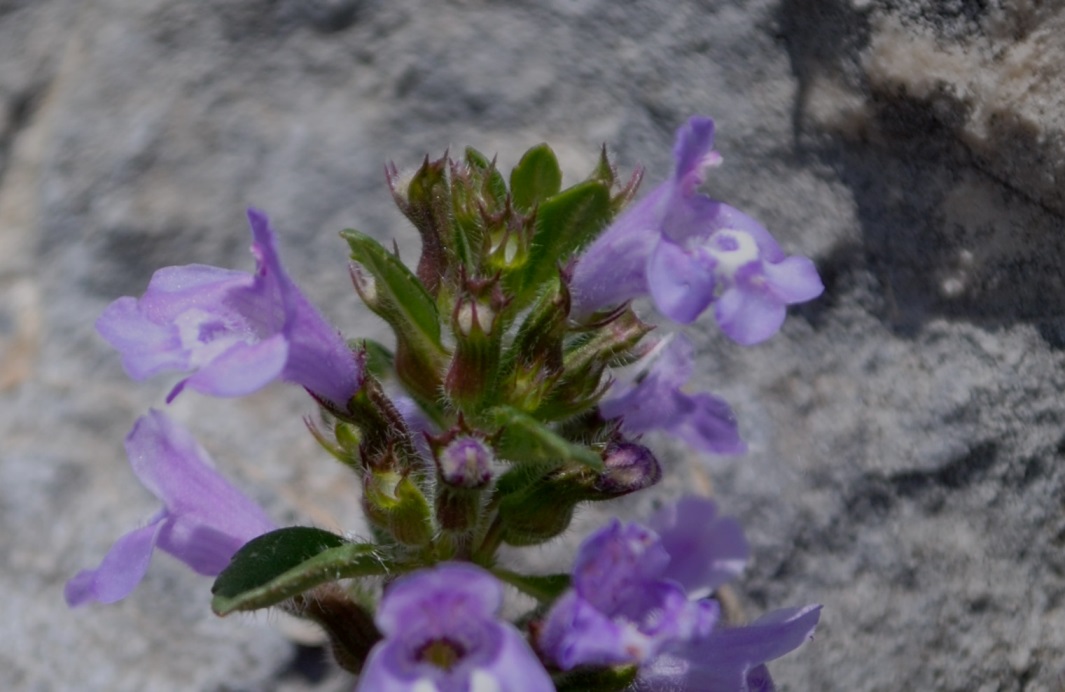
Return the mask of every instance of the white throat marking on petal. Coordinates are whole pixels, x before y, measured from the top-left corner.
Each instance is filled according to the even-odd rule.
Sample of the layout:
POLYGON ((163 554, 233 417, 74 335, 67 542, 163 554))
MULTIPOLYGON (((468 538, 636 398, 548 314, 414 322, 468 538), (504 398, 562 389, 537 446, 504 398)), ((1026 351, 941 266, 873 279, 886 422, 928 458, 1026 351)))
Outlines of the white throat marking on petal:
POLYGON ((470 692, 502 692, 502 689, 496 676, 482 669, 478 668, 472 671, 470 677, 470 684, 469 688, 470 692))
POLYGON ((714 232, 700 245, 699 250, 714 261, 714 271, 718 278, 732 280, 739 269, 748 264, 759 259, 759 248, 754 238, 747 232, 735 229, 726 229, 714 232))
POLYGON ((434 681, 429 678, 421 678, 413 683, 411 687, 411 692, 439 692, 439 687, 434 681))
POLYGON ((207 312, 198 308, 189 308, 176 317, 174 322, 182 348, 189 352, 189 364, 193 367, 198 367, 212 360, 237 343, 255 344, 261 340, 246 324, 234 324, 232 320, 226 320, 224 316, 207 312))

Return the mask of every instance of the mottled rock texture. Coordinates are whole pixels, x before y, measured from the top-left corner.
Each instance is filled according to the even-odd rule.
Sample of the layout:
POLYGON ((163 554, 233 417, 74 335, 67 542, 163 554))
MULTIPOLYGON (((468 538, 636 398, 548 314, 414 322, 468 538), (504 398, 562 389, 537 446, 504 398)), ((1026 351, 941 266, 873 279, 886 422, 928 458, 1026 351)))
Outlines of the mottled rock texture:
MULTIPOLYGON (((290 271, 328 315, 349 334, 385 335, 360 309, 347 281, 339 230, 349 225, 412 248, 416 237, 393 208, 382 182, 385 161, 412 167, 424 154, 472 144, 511 165, 526 146, 549 140, 573 180, 592 167, 599 144, 608 141, 622 165, 645 164, 652 180, 667 175, 673 130, 692 112, 714 116, 726 164, 715 172, 708 190, 761 218, 790 251, 813 255, 827 281, 826 297, 793 312, 779 338, 751 350, 733 346, 704 322, 692 330, 706 364, 698 381, 733 400, 753 450, 747 458, 712 465, 715 492, 748 527, 757 558, 739 590, 747 614, 789 604, 826 604, 817 641, 771 667, 785 690, 1050 690, 1065 687, 1065 357, 1065 6, 1057 1, 757 0, 747 3, 585 0, 518 2, 383 0, 0 0, 0 592, 0 689, 37 690, 350 690, 351 682, 291 643, 288 627, 271 616, 217 619, 207 613, 208 584, 164 556, 135 595, 117 606, 67 611, 60 596, 64 579, 100 558, 116 534, 150 515, 155 505, 128 472, 120 441, 146 407, 161 406, 171 381, 131 384, 91 326, 100 309, 120 294, 138 294, 158 266, 195 262, 250 268, 242 208, 253 203, 273 214, 290 271)), ((212 401, 188 392, 170 409, 194 430, 226 471, 267 506, 277 520, 359 531, 353 481, 315 450, 298 417, 312 409, 299 391, 280 386, 241 401, 212 401)), ((681 449, 664 446, 676 467, 686 463, 681 449)))

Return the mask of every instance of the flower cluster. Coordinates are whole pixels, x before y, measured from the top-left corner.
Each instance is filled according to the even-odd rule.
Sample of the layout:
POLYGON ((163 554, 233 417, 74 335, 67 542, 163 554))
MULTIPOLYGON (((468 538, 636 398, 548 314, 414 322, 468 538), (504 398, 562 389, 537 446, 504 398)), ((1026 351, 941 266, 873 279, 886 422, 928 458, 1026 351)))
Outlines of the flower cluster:
POLYGON ((197 265, 162 269, 153 276, 144 295, 115 300, 97 321, 98 332, 120 352, 127 374, 139 380, 169 371, 183 374, 166 401, 189 389, 212 396, 242 396, 278 379, 301 385, 319 406, 321 422, 308 427, 323 448, 357 475, 371 538, 360 541, 311 527, 277 527, 259 506, 223 478, 191 434, 156 409, 137 421, 125 444, 134 473, 164 505, 155 516, 117 541, 96 569, 80 571, 66 586, 68 604, 120 601, 144 578, 156 547, 214 579, 212 608, 218 615, 276 607, 322 626, 339 664, 357 675, 359 691, 772 690, 767 664, 813 636, 821 606, 774 611, 746 625, 727 620, 715 597, 748 563, 749 549, 740 524, 704 497, 679 497, 642 523, 611 521, 582 541, 569 573, 523 574, 503 566, 499 548, 541 545, 567 532, 576 508, 653 487, 666 471, 641 436, 654 430, 671 434, 701 453, 736 455, 745 450, 732 409, 721 397, 685 388, 694 370, 692 346, 681 332, 658 338, 630 302, 644 295, 673 322, 690 323, 710 306, 723 332, 742 345, 764 341, 781 327, 787 305, 815 298, 823 288, 811 261, 787 254, 754 219, 699 192, 707 168, 718 164, 711 119, 694 117, 678 132, 673 176, 633 204, 642 173, 622 182, 604 152, 590 177, 564 190, 556 155, 544 144, 529 150, 506 179, 481 153, 469 148, 462 159, 428 160, 408 176, 388 168, 388 182, 397 205, 422 236, 421 256, 413 270, 368 235, 346 229, 354 287, 365 305, 392 326, 395 344, 345 340, 302 294, 280 263, 275 235, 264 213, 249 210, 255 274, 197 265), (507 585, 536 604, 513 622, 501 616, 507 585))

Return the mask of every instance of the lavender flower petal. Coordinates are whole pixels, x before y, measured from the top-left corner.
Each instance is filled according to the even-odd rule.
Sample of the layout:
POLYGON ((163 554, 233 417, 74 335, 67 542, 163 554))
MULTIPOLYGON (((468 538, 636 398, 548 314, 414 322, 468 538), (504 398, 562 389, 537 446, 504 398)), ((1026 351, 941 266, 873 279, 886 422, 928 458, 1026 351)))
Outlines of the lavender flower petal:
POLYGON ((215 396, 239 396, 255 391, 278 377, 301 385, 338 406, 344 406, 361 384, 361 365, 342 338, 300 292, 281 266, 273 233, 265 215, 251 208, 248 213, 254 241, 251 249, 259 265, 255 275, 198 265, 166 268, 156 272, 142 298, 122 297, 106 309, 97 322, 98 332, 122 354, 124 368, 132 378, 140 380, 165 371, 192 372, 171 391, 169 401, 186 387, 215 396))
POLYGON ((191 265, 182 267, 168 267, 155 272, 144 295, 140 300, 130 297, 120 298, 107 307, 95 324, 100 335, 121 353, 124 368, 131 379, 142 380, 164 371, 194 369, 225 350, 234 343, 232 339, 217 339, 229 329, 221 314, 211 323, 212 313, 204 309, 220 303, 228 292, 250 282, 251 277, 244 273, 200 265, 191 265))
POLYGON ((161 516, 148 524, 125 535, 116 541, 96 570, 82 570, 66 583, 65 598, 69 606, 73 607, 92 601, 108 604, 121 600, 130 594, 145 576, 156 544, 161 523, 161 516))
POLYGON ((538 642, 540 649, 565 671, 580 665, 610 665, 650 661, 662 651, 705 636, 711 631, 718 616, 718 605, 712 601, 690 601, 678 583, 662 578, 670 559, 655 532, 637 524, 622 525, 616 518, 607 526, 591 535, 580 547, 572 574, 572 589, 562 596, 546 617, 538 642))
POLYGON ((817 297, 824 290, 814 265, 808 258, 797 256, 792 256, 775 263, 763 263, 762 272, 765 278, 767 287, 777 299, 790 305, 807 301, 817 297))
POLYGON ((721 164, 721 157, 713 148, 715 125, 711 117, 693 116, 686 125, 678 130, 673 152, 675 161, 674 182, 680 193, 684 195, 691 195, 704 181, 704 173, 706 169, 721 164))
POLYGON ((665 506, 651 517, 647 524, 659 535, 663 547, 671 559, 664 575, 680 584, 690 596, 705 595, 739 576, 745 567, 750 555, 750 549, 739 522, 733 518, 720 516, 715 501, 697 496, 686 496, 673 503, 665 506))
POLYGON ((775 689, 764 664, 788 653, 812 638, 820 616, 821 605, 775 611, 746 626, 731 628, 717 628, 706 639, 692 642, 680 649, 663 655, 639 671, 636 689, 658 692, 678 692, 695 689, 707 692, 749 692, 775 689))
POLYGON ((693 322, 710 304, 714 298, 715 277, 712 271, 708 271, 702 262, 685 251, 678 245, 663 238, 651 254, 647 269, 649 292, 659 309, 676 321, 685 324, 693 322))
POLYGON ((762 342, 777 332, 784 321, 786 314, 785 306, 766 293, 737 286, 726 290, 715 306, 715 317, 721 329, 733 340, 743 345, 751 345, 762 342))
POLYGON ((484 570, 466 563, 444 563, 432 569, 418 571, 398 580, 387 589, 374 621, 386 637, 373 648, 360 676, 357 690, 367 692, 407 692, 418 689, 458 692, 487 689, 503 692, 550 692, 554 688, 549 676, 517 629, 508 623, 496 618, 503 599, 500 584, 484 570))
POLYGON ((284 369, 289 356, 288 344, 282 335, 276 335, 256 343, 243 344, 239 347, 231 348, 207 362, 191 376, 178 383, 167 396, 168 403, 187 387, 208 395, 222 397, 242 396, 256 391, 280 376, 284 369))
POLYGON ((427 463, 431 465, 433 456, 426 436, 438 433, 437 427, 413 399, 399 391, 389 388, 387 392, 389 397, 412 433, 412 441, 416 449, 427 463))
POLYGON ((227 566, 232 555, 249 540, 274 529, 274 525, 259 506, 232 486, 214 470, 211 460, 191 435, 160 412, 154 410, 139 419, 126 439, 126 450, 135 475, 164 504, 163 508, 148 524, 125 535, 115 543, 98 568, 79 572, 67 585, 66 598, 69 605, 76 606, 91 601, 112 603, 128 596, 146 573, 152 552, 157 547, 173 555, 200 574, 215 576, 227 566))
POLYGON ((582 253, 576 265, 570 286, 573 301, 570 315, 580 318, 599 309, 621 303, 648 293, 646 270, 647 259, 658 244, 659 235, 654 231, 662 215, 661 209, 668 203, 669 187, 664 183, 627 209, 582 253))
POLYGON ((685 336, 678 334, 652 354, 653 361, 643 378, 637 384, 615 381, 607 399, 600 403, 600 411, 605 418, 621 417, 623 430, 632 435, 658 430, 679 436, 695 449, 716 454, 742 454, 747 448, 740 437, 735 416, 727 402, 708 393, 688 394, 681 390, 691 375, 693 348, 685 336))

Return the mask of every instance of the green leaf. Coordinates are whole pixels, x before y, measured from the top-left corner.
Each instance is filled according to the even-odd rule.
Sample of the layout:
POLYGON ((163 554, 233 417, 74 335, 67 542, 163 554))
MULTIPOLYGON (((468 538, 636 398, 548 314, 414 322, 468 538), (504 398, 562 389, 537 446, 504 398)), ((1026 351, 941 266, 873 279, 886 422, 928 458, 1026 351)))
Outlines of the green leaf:
POLYGON ((571 461, 600 471, 605 467, 599 455, 587 447, 570 442, 530 415, 508 406, 500 406, 491 410, 489 414, 494 423, 499 426, 502 434, 497 450, 503 458, 521 462, 538 462, 571 461))
POLYGON ((353 273, 356 288, 366 305, 388 322, 395 332, 397 343, 393 363, 396 374, 412 395, 422 404, 430 404, 437 396, 441 373, 445 367, 447 354, 441 342, 441 325, 435 302, 419 279, 395 256, 370 237, 349 228, 340 234, 348 241, 353 259, 361 265, 353 273))
POLYGON ((435 302, 415 275, 394 255, 369 236, 351 229, 346 229, 340 234, 349 244, 353 259, 365 268, 375 280, 372 289, 365 291, 364 299, 371 308, 385 319, 396 329, 405 333, 407 337, 418 336, 426 343, 440 349, 440 322, 435 302))
POLYGON ((570 585, 570 574, 530 575, 524 575, 500 568, 493 568, 492 573, 502 581, 543 603, 549 605, 555 601, 570 585))
POLYGON ((331 532, 309 527, 288 527, 262 535, 242 547, 234 556, 230 564, 217 578, 212 588, 212 608, 220 617, 236 611, 255 610, 273 605, 324 583, 352 577, 386 573, 388 566, 372 545, 351 543, 331 532))
POLYGON ((577 251, 596 236, 609 222, 612 217, 609 188, 601 182, 592 180, 580 183, 549 198, 540 205, 536 218, 536 228, 528 259, 522 271, 508 277, 512 294, 523 304, 534 298, 541 285, 556 275, 558 263, 564 263, 577 251))
POLYGON ((510 186, 513 202, 517 208, 528 211, 559 192, 561 188, 562 174, 555 154, 547 144, 540 144, 526 152, 516 167, 511 171, 510 186))
POLYGON ((465 158, 468 165, 480 170, 486 170, 490 167, 491 163, 487 157, 479 151, 471 146, 467 146, 465 150, 465 158))

